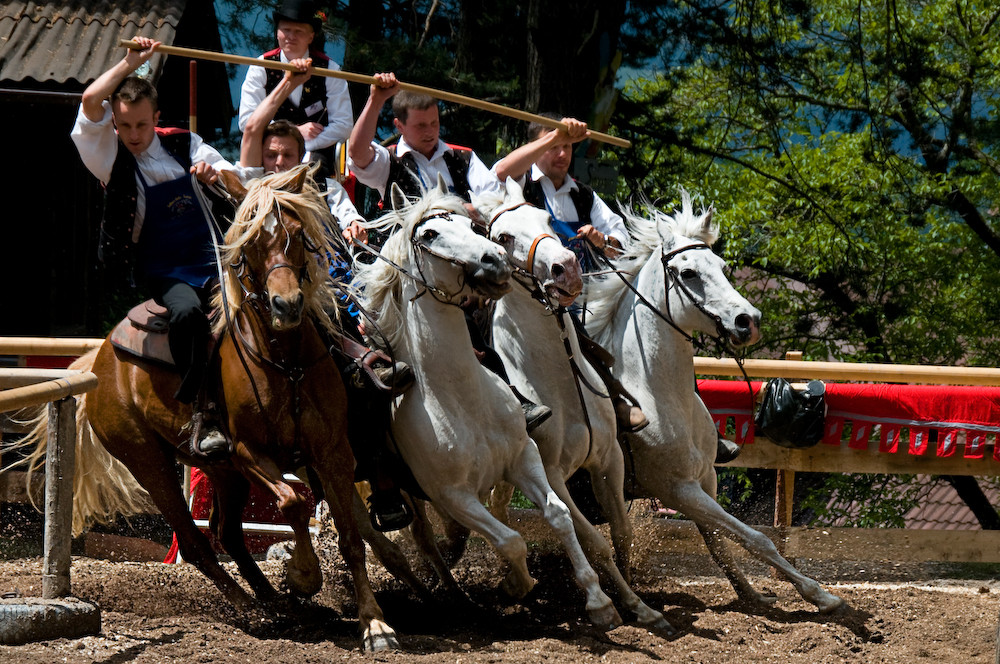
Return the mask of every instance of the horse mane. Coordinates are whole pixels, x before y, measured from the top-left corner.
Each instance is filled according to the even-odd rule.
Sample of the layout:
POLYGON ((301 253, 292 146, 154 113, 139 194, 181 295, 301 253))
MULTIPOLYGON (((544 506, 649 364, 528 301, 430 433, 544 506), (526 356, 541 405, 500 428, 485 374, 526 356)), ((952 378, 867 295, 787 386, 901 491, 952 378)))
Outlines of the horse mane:
MULTIPOLYGON (((632 206, 625 204, 620 205, 630 240, 626 253, 611 262, 629 284, 633 284, 640 270, 654 252, 662 247, 661 227, 672 235, 701 241, 711 246, 716 242, 719 236, 719 227, 710 217, 714 208, 702 209, 698 214, 694 212, 690 195, 684 188, 680 188, 681 208, 671 215, 657 209, 645 195, 639 196, 639 207, 648 214, 648 218, 635 211, 632 206)), ((586 300, 588 309, 587 322, 588 331, 597 342, 604 344, 610 343, 610 335, 615 312, 621 300, 629 290, 621 278, 611 277, 603 279, 589 280, 587 287, 586 300)))
MULTIPOLYGON (((404 319, 400 300, 405 276, 385 260, 376 259, 373 263, 368 264, 356 261, 354 267, 354 284, 359 290, 364 307, 374 315, 385 342, 392 346, 396 346, 404 341, 404 319)), ((468 216, 463 200, 453 194, 434 189, 425 190, 421 198, 413 200, 400 209, 395 209, 366 224, 367 228, 382 230, 396 229, 389 237, 381 249, 381 255, 393 263, 403 266, 412 264, 415 260, 410 240, 414 227, 433 210, 451 212, 464 217, 468 216)))
POLYGON ((225 329, 228 320, 233 320, 241 306, 243 294, 234 265, 239 264, 243 248, 255 239, 275 205, 293 210, 301 223, 302 231, 315 248, 314 260, 307 260, 306 267, 308 278, 302 279, 300 285, 305 301, 305 314, 322 327, 332 331, 338 327, 330 312, 339 320, 339 309, 336 288, 329 275, 331 258, 336 254, 330 229, 336 228, 336 224, 312 176, 314 166, 300 165, 287 171, 252 180, 220 247, 222 264, 226 266, 223 285, 213 296, 214 309, 229 315, 220 315, 214 324, 214 332, 220 332, 225 329), (310 171, 303 183, 301 193, 286 190, 306 168, 310 171))

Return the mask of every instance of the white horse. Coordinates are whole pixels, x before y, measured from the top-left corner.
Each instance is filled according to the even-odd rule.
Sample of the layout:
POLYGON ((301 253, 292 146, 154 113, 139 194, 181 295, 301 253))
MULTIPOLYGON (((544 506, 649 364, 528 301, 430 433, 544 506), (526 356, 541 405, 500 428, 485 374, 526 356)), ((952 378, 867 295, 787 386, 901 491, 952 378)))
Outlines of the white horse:
MULTIPOLYGON (((513 384, 530 399, 551 406, 554 415, 532 432, 539 449, 549 484, 570 509, 577 534, 589 559, 604 578, 612 583, 625 607, 647 628, 669 633, 674 631, 661 613, 650 608, 632 591, 620 570, 627 570, 633 534, 623 495, 624 465, 622 451, 617 442, 615 412, 602 381, 582 353, 574 324, 565 308, 571 305, 584 286, 577 257, 555 237, 548 213, 526 203, 520 186, 508 179, 505 197, 495 196, 474 201, 489 220, 488 237, 505 248, 519 286, 497 301, 493 322, 494 347, 502 357, 513 384), (566 482, 580 467, 588 470, 596 497, 610 523, 618 565, 604 536, 590 523, 572 499, 566 482)), ((496 515, 499 488, 490 501, 496 515)))
MULTIPOLYGON (((396 186, 391 198, 395 212, 383 217, 379 225, 400 227, 383 246, 384 261, 359 267, 355 282, 398 357, 412 366, 416 383, 401 396, 395 408, 391 430, 396 445, 419 485, 438 509, 464 526, 482 533, 512 566, 501 587, 511 596, 521 599, 535 584, 526 567, 527 546, 520 534, 496 520, 482 504, 492 486, 502 480, 512 483, 541 508, 567 551, 577 580, 585 592, 587 613, 594 624, 607 630, 622 623, 611 601, 603 591, 574 534, 569 510, 548 484, 537 448, 526 432, 522 409, 506 383, 478 363, 459 302, 473 294, 496 298, 510 290, 511 271, 503 249, 473 231, 461 200, 447 194, 441 181, 438 188, 411 205, 396 186)), ((439 563, 436 570, 444 583, 455 584, 447 567, 439 563)))
POLYGON ((743 601, 770 604, 777 599, 755 591, 726 548, 722 535, 728 536, 784 574, 802 596, 825 613, 839 608, 844 601, 798 571, 780 555, 770 539, 725 512, 716 501, 717 480, 714 465, 718 439, 710 414, 695 391, 692 334, 696 331, 717 337, 736 348, 758 340, 760 312, 736 292, 724 274, 724 262, 710 250, 719 233, 710 209, 695 216, 688 193, 682 191, 682 210, 673 217, 654 210, 652 221, 627 212, 626 217, 632 238, 630 254, 615 262, 617 268, 628 274, 632 289, 619 278, 608 278, 588 288, 588 331, 618 358, 614 370, 627 389, 638 399, 651 424, 640 432, 624 436, 633 461, 635 480, 646 492, 695 521, 711 553, 743 601))

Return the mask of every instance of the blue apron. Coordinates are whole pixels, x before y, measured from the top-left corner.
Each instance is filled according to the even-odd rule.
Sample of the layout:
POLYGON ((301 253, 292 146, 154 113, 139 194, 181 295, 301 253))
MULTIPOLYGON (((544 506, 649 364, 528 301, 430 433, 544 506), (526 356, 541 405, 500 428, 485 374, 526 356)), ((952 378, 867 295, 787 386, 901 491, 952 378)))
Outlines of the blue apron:
POLYGON ((580 229, 587 223, 579 221, 570 221, 559 219, 554 213, 547 199, 544 198, 545 207, 550 216, 553 230, 564 246, 570 249, 577 257, 583 272, 591 272, 599 270, 597 262, 588 243, 582 238, 575 238, 580 229))
POLYGON ((198 196, 193 187, 191 175, 185 175, 172 181, 150 186, 137 168, 145 194, 145 215, 138 245, 139 262, 147 276, 177 279, 195 287, 204 287, 211 278, 218 276, 215 264, 214 241, 198 196))

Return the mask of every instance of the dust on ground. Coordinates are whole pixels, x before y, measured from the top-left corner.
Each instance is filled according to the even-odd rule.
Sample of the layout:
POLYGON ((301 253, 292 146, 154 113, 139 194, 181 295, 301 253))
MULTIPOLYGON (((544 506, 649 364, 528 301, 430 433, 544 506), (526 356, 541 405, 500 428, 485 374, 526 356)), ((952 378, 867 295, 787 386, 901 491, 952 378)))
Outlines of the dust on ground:
MULTIPOLYGON (((639 530, 643 554, 636 556, 633 587, 651 607, 662 608, 678 634, 665 636, 628 624, 602 634, 587 624, 582 593, 575 585, 566 557, 549 545, 532 546, 528 567, 540 583, 522 602, 507 601, 498 590, 504 565, 488 545, 474 538, 454 574, 480 610, 455 605, 442 596, 429 603, 419 600, 369 556, 369 575, 389 624, 397 630, 403 651, 369 654, 361 652, 350 582, 334 543, 319 541, 325 576, 324 589, 310 601, 288 600, 279 613, 252 623, 231 608, 212 585, 191 566, 143 562, 117 562, 75 555, 72 568, 72 595, 98 605, 104 622, 101 635, 0 647, 0 660, 28 664, 116 662, 166 663, 181 662, 357 662, 483 664, 499 662, 555 664, 661 662, 744 664, 763 662, 963 663, 993 662, 1000 594, 996 565, 901 564, 797 560, 797 567, 846 600, 849 606, 824 617, 758 562, 741 559, 755 588, 778 595, 776 606, 762 610, 738 605, 734 591, 707 555, 672 555, 664 544, 648 541, 649 530, 639 530)), ((26 597, 41 595, 41 559, 29 557, 0 561, 0 592, 15 591, 26 597)), ((281 588, 284 562, 262 560, 261 566, 275 585, 281 588)))

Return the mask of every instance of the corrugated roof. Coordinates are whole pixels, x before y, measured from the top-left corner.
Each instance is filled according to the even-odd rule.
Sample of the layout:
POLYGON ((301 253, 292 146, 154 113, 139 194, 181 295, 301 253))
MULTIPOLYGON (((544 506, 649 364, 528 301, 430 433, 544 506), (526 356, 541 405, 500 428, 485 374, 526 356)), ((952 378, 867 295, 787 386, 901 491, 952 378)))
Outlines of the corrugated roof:
MULTIPOLYGON (((172 43, 187 0, 156 0, 111 2, 107 0, 83 0, 40 3, 28 0, 5 0, 0 7, 0 83, 35 81, 40 82, 79 83, 81 88, 104 72, 123 56, 123 50, 117 42, 139 35, 155 38, 168 44, 172 43)), ((164 56, 153 56, 150 65, 157 78, 164 63, 164 56)))

